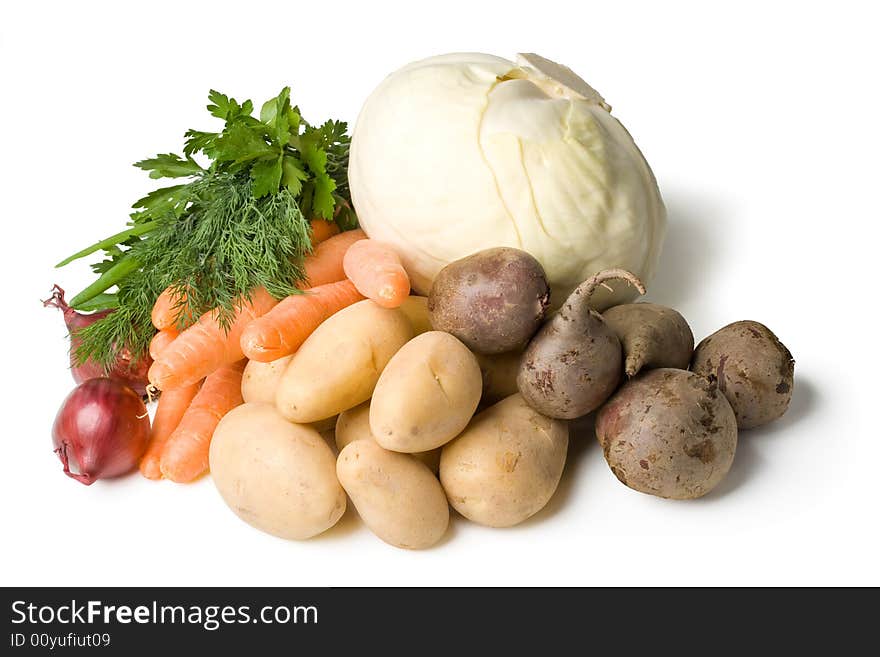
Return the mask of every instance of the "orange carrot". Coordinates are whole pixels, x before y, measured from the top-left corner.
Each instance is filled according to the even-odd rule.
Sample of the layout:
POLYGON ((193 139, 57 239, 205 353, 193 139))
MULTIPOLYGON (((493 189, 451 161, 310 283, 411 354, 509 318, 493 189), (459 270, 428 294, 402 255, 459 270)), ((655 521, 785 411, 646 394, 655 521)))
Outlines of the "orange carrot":
POLYGON ((170 285, 159 295, 154 304, 151 314, 151 320, 153 324, 158 330, 162 330, 175 327, 181 306, 185 299, 174 293, 174 289, 170 285))
POLYGON ((364 296, 373 300, 382 307, 393 308, 399 307, 410 294, 410 282, 398 256, 389 245, 370 239, 364 239, 356 242, 349 247, 344 256, 344 272, 364 296))
POLYGON ((195 324, 181 333, 152 364, 148 373, 150 383, 163 391, 192 385, 224 365, 236 362, 243 357, 240 345, 240 339, 245 326, 254 319, 263 315, 276 305, 277 301, 262 287, 252 293, 250 300, 238 303, 227 331, 221 325, 216 311, 210 311, 201 316, 195 324))
POLYGON ((180 334, 175 328, 167 328, 157 332, 151 341, 149 347, 149 354, 155 361, 165 349, 180 334))
POLYGON ((200 388, 201 383, 197 383, 190 386, 165 391, 160 396, 152 425, 150 441, 139 465, 141 473, 148 479, 160 479, 162 475, 160 468, 161 455, 169 437, 178 426, 180 422, 200 388))
MULTIPOLYGON (((196 323, 182 332, 151 366, 148 375, 150 382, 161 390, 189 386, 205 377, 222 365, 232 363, 243 357, 241 336, 246 326, 255 319, 264 315, 278 303, 263 287, 252 292, 250 301, 239 304, 227 332, 219 323, 216 311, 210 311, 202 315, 196 323)), ((309 281, 318 281, 317 285, 339 281, 345 278, 342 263, 345 251, 351 244, 364 236, 363 231, 355 230, 339 234, 318 245, 312 254, 304 258, 304 270, 309 281)))
MULTIPOLYGON (((160 460, 162 451, 168 438, 175 429, 201 386, 201 381, 194 385, 167 391, 160 396, 151 429, 150 442, 139 464, 140 471, 148 479, 161 479, 160 460)), ((150 344, 150 354, 154 359, 159 357, 178 334, 172 327, 158 332, 150 344)))
POLYGON ((304 269, 309 288, 346 279, 343 266, 343 259, 346 252, 353 243, 366 237, 365 233, 361 229, 350 230, 331 237, 317 246, 312 253, 304 258, 304 269))
POLYGON ((338 224, 319 218, 315 218, 310 221, 311 235, 311 242, 313 247, 340 232, 338 224))
MULTIPOLYGON (((186 300, 173 293, 173 289, 170 285, 159 295, 154 304, 151 314, 152 324, 159 330, 175 327, 182 302, 186 300)), ((311 243, 314 248, 321 243, 339 233, 338 224, 321 219, 314 219, 310 222, 311 232, 311 243)), ((356 234, 351 231, 342 242, 349 244, 358 235, 363 238, 362 230, 356 234)), ((305 260, 307 269, 310 260, 318 254, 306 256, 305 260)), ((339 277, 333 280, 341 280, 345 274, 340 273, 339 277)))
POLYGON ((318 326, 329 317, 343 308, 364 298, 348 279, 311 288, 302 294, 292 295, 283 300, 264 316, 251 322, 242 333, 241 340, 242 350, 248 358, 262 362, 268 362, 293 353, 318 326))
POLYGON ((224 415, 243 402, 241 394, 241 382, 245 361, 241 360, 233 364, 221 367, 207 377, 178 424, 167 440, 161 452, 160 469, 163 476, 178 483, 191 482, 207 471, 210 442, 215 429, 224 415))

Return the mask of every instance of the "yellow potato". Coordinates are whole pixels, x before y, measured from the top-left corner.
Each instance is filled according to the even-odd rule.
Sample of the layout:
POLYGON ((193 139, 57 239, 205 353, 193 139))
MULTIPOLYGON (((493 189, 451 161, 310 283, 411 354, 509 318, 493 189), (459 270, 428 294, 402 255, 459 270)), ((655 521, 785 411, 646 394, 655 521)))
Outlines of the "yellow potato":
POLYGON ((214 432, 210 447, 210 469, 215 485, 226 503, 240 518, 258 529, 285 539, 306 539, 325 531, 336 523, 346 509, 346 496, 336 477, 334 453, 314 428, 287 422, 272 404, 246 403, 230 411, 221 421, 214 432))
POLYGON ((339 311, 328 319, 302 344, 285 371, 278 386, 275 402, 282 415, 293 422, 308 423, 332 417, 369 399, 382 371, 392 357, 413 335, 413 330, 403 313, 399 310, 382 308, 370 300, 364 300, 339 311))
POLYGON ((292 358, 292 354, 270 362, 262 362, 251 360, 245 366, 242 379, 242 395, 244 402, 255 402, 274 403, 277 387, 283 373, 292 358))
POLYGON ((452 506, 465 517, 477 523, 494 527, 508 527, 524 521, 545 506, 557 488, 565 463, 568 441, 568 427, 566 422, 545 417, 528 406, 520 394, 515 394, 490 407, 476 416, 464 432, 444 447, 441 454, 440 479, 452 506))
MULTIPOLYGON (((369 425, 369 414, 370 402, 365 402, 358 406, 341 413, 336 421, 335 440, 337 448, 340 452, 349 444, 357 440, 375 440, 369 425)), ((411 455, 424 463, 435 475, 439 470, 440 448, 427 451, 414 453, 411 455)))
POLYGON ((415 337, 396 353, 381 375, 374 391, 370 409, 370 426, 376 441, 386 449, 410 453, 430 450, 445 444, 464 429, 477 407, 482 391, 482 378, 477 360, 462 342, 450 334, 439 331, 431 331, 415 337))
POLYGON ((334 455, 338 455, 338 450, 336 446, 335 435, 335 427, 338 417, 339 416, 334 416, 311 423, 306 424, 315 429, 327 443, 334 455))
MULTIPOLYGON (((242 395, 244 402, 263 403, 274 404, 278 385, 283 374, 294 355, 289 355, 273 361, 264 362, 249 360, 245 367, 242 379, 242 395)), ((329 435, 330 444, 333 444, 333 432, 337 419, 336 415, 308 424, 321 434, 326 440, 329 435)))
POLYGON ((429 313, 427 307, 427 297, 419 296, 408 296, 399 308, 406 316, 413 327, 415 336, 433 330, 430 320, 429 313))
POLYGON ((448 502, 438 480, 425 465, 410 455, 385 450, 372 440, 356 440, 342 450, 337 461, 338 478, 367 527, 385 542, 398 547, 413 549, 427 548, 439 541, 448 527, 449 515, 448 502))
POLYGON ((515 351, 492 355, 475 354, 481 370, 483 383, 482 404, 487 405, 493 404, 509 396, 518 392, 516 380, 519 369, 522 351, 515 351))

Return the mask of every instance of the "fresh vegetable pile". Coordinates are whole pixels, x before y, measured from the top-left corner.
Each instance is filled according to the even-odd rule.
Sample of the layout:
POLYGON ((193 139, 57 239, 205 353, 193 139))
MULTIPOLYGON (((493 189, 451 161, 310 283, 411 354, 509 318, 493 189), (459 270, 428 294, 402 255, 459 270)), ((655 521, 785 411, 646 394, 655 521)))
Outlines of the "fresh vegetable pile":
MULTIPOLYGON (((734 459, 739 432, 774 421, 786 411, 793 391, 793 357, 771 331, 757 322, 735 322, 695 345, 691 328, 676 310, 653 303, 614 303, 646 292, 663 218, 653 179, 635 146, 597 142, 593 130, 624 140, 601 97, 573 73, 535 55, 497 77, 489 92, 516 81, 506 119, 494 108, 494 129, 507 124, 525 152, 554 131, 562 110, 582 131, 546 151, 545 161, 612 153, 611 169, 594 162, 592 174, 614 173, 625 187, 594 196, 569 177, 567 194, 585 205, 542 220, 546 238, 554 225, 579 240, 583 216, 591 216, 593 238, 608 247, 567 267, 558 248, 497 234, 493 243, 452 258, 424 251, 451 227, 427 227, 420 213, 458 210, 457 231, 474 229, 464 205, 455 206, 455 185, 423 192, 432 203, 401 204, 383 225, 390 192, 366 156, 384 144, 375 96, 364 109, 352 145, 359 157, 355 209, 371 216, 365 231, 358 228, 347 194, 348 139, 343 123, 305 124, 285 89, 253 118, 251 105, 212 92, 209 111, 226 122, 221 133, 188 132, 183 157, 164 154, 137 164, 156 177, 186 177, 190 181, 155 192, 137 203, 130 228, 71 257, 104 251, 97 281, 66 304, 60 287, 46 303, 64 310, 77 386, 58 413, 52 439, 67 474, 86 484, 138 468, 146 478, 190 483, 208 472, 227 506, 252 526, 282 538, 305 540, 334 526, 351 500, 369 530, 399 548, 428 548, 443 539, 450 520, 449 506, 471 521, 493 527, 516 526, 542 509, 553 496, 565 468, 570 421, 593 413, 597 438, 612 474, 631 489, 665 498, 688 499, 706 495, 722 481, 734 459), (523 135, 511 103, 549 123, 523 135), (139 395, 160 395, 151 427, 139 395), (574 281, 571 276, 600 261, 611 261, 574 281), (626 252, 645 266, 633 273, 626 252), (206 167, 194 161, 197 152, 212 160, 206 167), (654 213, 639 221, 638 207, 654 213)), ((396 105, 387 81, 377 94, 404 127, 421 102, 396 105)), ((450 86, 446 100, 470 116, 469 86, 450 86)), ((505 170, 503 144, 495 144, 489 169, 505 170)), ((432 60, 407 67, 437 82, 432 60)), ((474 56, 446 56, 442 68, 474 56)), ((384 134, 391 153, 401 135, 384 134)), ((492 72, 505 61, 491 58, 492 72)), ((483 232, 473 244, 494 238, 483 232)))

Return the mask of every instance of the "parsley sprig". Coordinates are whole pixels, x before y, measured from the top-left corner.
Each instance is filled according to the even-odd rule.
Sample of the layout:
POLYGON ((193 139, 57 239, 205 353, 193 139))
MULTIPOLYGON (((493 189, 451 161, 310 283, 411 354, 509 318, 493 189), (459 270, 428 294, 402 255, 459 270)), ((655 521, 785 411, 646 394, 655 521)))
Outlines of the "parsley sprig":
POLYGON ((344 230, 357 226, 347 187, 347 168, 350 142, 344 122, 328 121, 317 127, 305 122, 297 106, 291 106, 289 87, 263 104, 257 119, 250 99, 243 102, 211 90, 207 110, 225 123, 221 132, 186 131, 183 155, 166 153, 134 163, 154 178, 186 179, 180 183, 156 189, 134 203, 127 228, 68 257, 57 267, 101 251, 105 257, 91 266, 98 278, 70 301, 77 310, 116 309, 111 314, 79 331, 78 361, 92 358, 109 366, 124 349, 135 359, 145 352, 154 333, 149 314, 158 295, 169 285, 183 293, 177 323, 182 328, 208 310, 216 310, 222 325, 227 325, 238 304, 257 287, 265 287, 276 299, 297 292, 296 284, 303 281, 302 258, 311 250, 309 219, 319 217, 336 221, 344 230), (207 167, 196 161, 204 156, 207 167))

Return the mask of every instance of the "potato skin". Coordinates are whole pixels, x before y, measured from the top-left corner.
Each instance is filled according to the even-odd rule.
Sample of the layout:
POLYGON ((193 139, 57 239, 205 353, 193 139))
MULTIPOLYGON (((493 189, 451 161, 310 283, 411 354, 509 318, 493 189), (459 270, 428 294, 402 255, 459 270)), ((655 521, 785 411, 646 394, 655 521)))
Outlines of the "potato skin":
POLYGON ((568 423, 546 417, 531 408, 519 394, 514 394, 478 414, 464 432, 444 447, 441 454, 440 479, 451 505, 465 517, 479 524, 495 527, 509 527, 522 522, 542 509, 553 495, 561 477, 567 455, 568 437, 568 423))
POLYGON ((449 264, 440 271, 433 283, 427 303, 433 328, 453 334, 472 350, 484 354, 493 354, 522 349, 541 324, 549 304, 550 291, 543 268, 533 256, 519 249, 500 247, 478 252, 449 264))
POLYGON ((644 368, 670 368, 687 369, 694 350, 694 339, 692 331, 683 316, 672 308, 645 302, 640 302, 615 306, 605 311, 603 317, 610 328, 614 331, 621 343, 624 355, 624 369, 627 376, 632 377, 644 368))
POLYGON ((516 380, 522 355, 521 351, 514 351, 493 355, 475 354, 481 370, 483 382, 483 389, 481 404, 490 405, 518 392, 516 380))
POLYGON ((405 315, 397 309, 382 308, 370 300, 364 300, 341 310, 328 319, 306 340, 295 354, 280 380, 274 401, 284 417, 293 422, 308 423, 328 418, 369 399, 382 371, 395 353, 413 336, 413 330, 405 315))
MULTIPOLYGON (((341 452, 347 445, 356 440, 376 440, 370 428, 369 419, 370 402, 368 401, 344 412, 339 415, 336 421, 335 438, 336 447, 341 452)), ((439 470, 440 448, 410 454, 425 464, 435 475, 439 470)))
POLYGON ((334 453, 314 428, 287 422, 271 404, 246 403, 229 412, 220 422, 212 437, 209 459, 213 481, 227 505, 242 519, 256 528, 281 538, 301 540, 314 536, 333 526, 344 513, 346 506, 345 494, 336 477, 334 453))
POLYGON ((358 440, 349 444, 340 453, 336 465, 338 478, 364 522, 379 538, 396 547, 411 549, 427 548, 438 542, 446 532, 449 520, 448 502, 439 481, 425 465, 411 455, 385 450, 372 440, 358 440))
POLYGON ((405 299, 403 303, 399 306, 399 310, 405 315, 410 322, 414 331, 414 335, 418 335, 433 330, 430 320, 430 316, 427 305, 428 297, 412 295, 405 299))
POLYGON ((463 343, 450 334, 440 331, 431 331, 415 337, 400 349, 391 359, 383 371, 375 388, 370 406, 370 428, 377 443, 386 449, 407 453, 427 451, 441 446, 459 434, 467 425, 478 406, 482 390, 482 376, 476 359, 463 343))
POLYGON ((761 323, 753 321, 739 321, 728 325, 704 339, 694 351, 691 370, 701 375, 714 377, 733 408, 739 429, 749 429, 764 425, 781 417, 789 407, 794 385, 794 361, 790 352, 771 330, 761 323))
POLYGON ((684 370, 662 368, 644 372, 627 382, 600 409, 596 418, 596 435, 608 464, 615 476, 625 485, 640 492, 671 499, 692 499, 706 494, 722 480, 732 464, 737 444, 737 429, 733 410, 716 385, 705 378, 684 370))
POLYGON ((274 403, 278 385, 285 370, 292 359, 292 354, 273 361, 264 362, 249 360, 244 369, 242 381, 242 395, 244 402, 253 402, 274 403))

